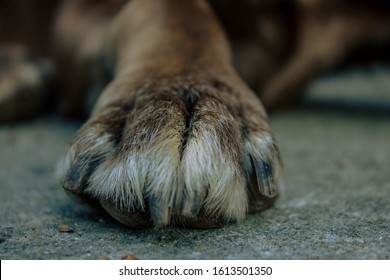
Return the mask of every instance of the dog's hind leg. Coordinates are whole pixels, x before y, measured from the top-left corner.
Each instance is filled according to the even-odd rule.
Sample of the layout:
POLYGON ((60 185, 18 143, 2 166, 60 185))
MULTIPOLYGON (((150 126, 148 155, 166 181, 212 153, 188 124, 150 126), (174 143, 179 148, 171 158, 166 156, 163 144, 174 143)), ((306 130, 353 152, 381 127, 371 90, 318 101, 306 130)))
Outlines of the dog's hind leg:
POLYGON ((309 11, 303 14, 299 28, 296 50, 282 68, 265 86, 260 95, 263 102, 269 108, 274 108, 280 106, 288 105, 295 102, 301 96, 306 85, 321 74, 331 70, 339 64, 349 52, 362 45, 370 43, 377 44, 390 41, 390 22, 388 18, 390 11, 386 12, 354 11, 347 12, 327 11, 320 10, 317 13, 309 11))

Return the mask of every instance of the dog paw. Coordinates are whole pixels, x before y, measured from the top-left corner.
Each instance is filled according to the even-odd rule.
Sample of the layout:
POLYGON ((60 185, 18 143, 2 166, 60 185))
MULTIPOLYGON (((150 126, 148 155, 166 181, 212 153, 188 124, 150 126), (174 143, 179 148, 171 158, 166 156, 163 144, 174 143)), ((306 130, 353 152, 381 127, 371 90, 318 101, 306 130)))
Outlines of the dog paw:
POLYGON ((127 91, 126 98, 121 97, 114 101, 105 103, 80 130, 72 142, 66 156, 61 165, 61 183, 66 190, 84 201, 97 201, 111 215, 119 221, 134 228, 170 225, 205 228, 216 227, 235 221, 241 221, 247 213, 259 211, 271 205, 277 196, 281 173, 281 165, 277 148, 261 104, 246 88, 234 87, 223 81, 212 81, 194 82, 188 79, 174 81, 168 80, 152 81, 130 90, 126 87, 113 85, 104 93, 102 99, 108 96, 107 91, 127 91))

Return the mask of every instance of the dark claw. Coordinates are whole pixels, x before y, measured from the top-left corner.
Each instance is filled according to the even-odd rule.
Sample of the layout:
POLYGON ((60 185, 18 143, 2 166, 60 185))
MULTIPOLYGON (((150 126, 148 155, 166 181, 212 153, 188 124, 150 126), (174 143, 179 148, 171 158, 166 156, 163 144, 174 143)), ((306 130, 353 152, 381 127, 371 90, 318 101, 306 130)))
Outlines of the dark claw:
POLYGON ((275 198, 277 195, 277 187, 273 175, 272 165, 267 161, 260 161, 256 159, 252 156, 250 156, 253 172, 254 177, 252 181, 255 183, 261 195, 267 198, 275 198))
POLYGON ((187 194, 187 196, 182 203, 180 209, 180 213, 183 217, 187 217, 189 218, 197 216, 203 205, 204 200, 206 195, 205 191, 193 190, 187 194))
POLYGON ((68 190, 72 192, 82 193, 85 187, 85 185, 87 178, 87 174, 86 170, 88 169, 89 162, 88 164, 88 158, 84 156, 79 156, 72 165, 69 170, 64 179, 63 186, 66 190, 68 190))
POLYGON ((193 197, 190 197, 186 199, 183 203, 181 207, 181 211, 180 212, 182 216, 187 217, 195 217, 199 212, 202 206, 202 203, 203 199, 197 196, 193 197))
POLYGON ((171 212, 171 207, 170 207, 155 196, 153 195, 148 198, 148 201, 151 218, 156 226, 165 226, 169 224, 171 212))
POLYGON ((95 156, 96 157, 79 156, 70 168, 63 182, 63 186, 66 190, 77 193, 83 193, 83 192, 87 185, 88 180, 91 174, 101 162, 102 158, 95 156))

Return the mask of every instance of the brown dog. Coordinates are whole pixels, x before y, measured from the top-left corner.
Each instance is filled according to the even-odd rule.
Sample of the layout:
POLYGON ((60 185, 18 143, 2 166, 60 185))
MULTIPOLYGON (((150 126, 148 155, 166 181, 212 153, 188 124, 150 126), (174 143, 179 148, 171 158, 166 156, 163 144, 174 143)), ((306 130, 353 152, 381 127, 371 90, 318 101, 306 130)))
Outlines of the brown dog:
MULTIPOLYGON (((57 87, 61 106, 59 111, 69 116, 81 116, 91 111, 89 118, 73 140, 61 167, 61 183, 71 195, 88 203, 98 204, 120 222, 135 228, 157 225, 181 225, 189 227, 214 227, 243 219, 248 212, 256 212, 272 205, 279 192, 281 176, 280 157, 261 101, 252 91, 257 92, 266 107, 275 107, 295 100, 309 80, 334 67, 352 50, 367 43, 383 44, 388 41, 390 33, 390 6, 387 1, 285 0, 239 1, 207 0, 70 0, 61 5, 56 14, 51 44, 61 82, 57 87)), ((0 80, 7 82, 7 87, 0 85, 0 106, 19 109, 0 112, 0 119, 9 120, 20 117, 20 110, 28 116, 44 105, 38 95, 44 95, 46 85, 54 70, 46 61, 30 58, 21 46, 7 46, 0 53, 0 80)), ((48 52, 49 16, 56 7, 53 0, 43 9, 28 9, 26 1, 0 1, 3 13, 0 41, 22 42, 38 55, 48 52), (15 9, 20 13, 24 11, 27 6, 28 16, 11 20, 8 13, 15 9), (37 17, 34 12, 47 15, 37 17)))

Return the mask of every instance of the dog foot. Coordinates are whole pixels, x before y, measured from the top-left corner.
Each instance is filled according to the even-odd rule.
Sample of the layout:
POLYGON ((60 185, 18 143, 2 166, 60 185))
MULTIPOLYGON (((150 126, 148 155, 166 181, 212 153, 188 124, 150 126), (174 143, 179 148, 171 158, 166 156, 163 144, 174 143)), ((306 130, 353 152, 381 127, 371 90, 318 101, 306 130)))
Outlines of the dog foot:
MULTIPOLYGON (((131 90, 127 97, 107 104, 82 127, 72 142, 66 156, 61 165, 61 183, 67 191, 85 201, 98 201, 109 214, 122 223, 134 228, 171 225, 198 228, 218 227, 228 223, 243 220, 247 213, 259 211, 270 206, 278 195, 281 173, 281 165, 278 150, 266 120, 265 114, 261 104, 246 88, 235 87, 224 81, 196 81, 184 79, 150 81, 131 90)), ((118 90, 119 86, 112 85, 110 90, 118 90)))

